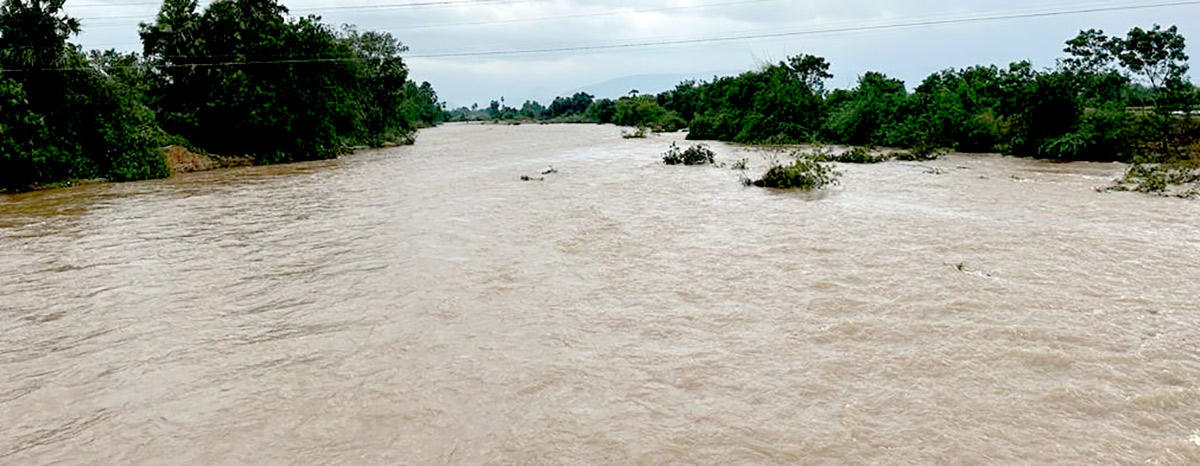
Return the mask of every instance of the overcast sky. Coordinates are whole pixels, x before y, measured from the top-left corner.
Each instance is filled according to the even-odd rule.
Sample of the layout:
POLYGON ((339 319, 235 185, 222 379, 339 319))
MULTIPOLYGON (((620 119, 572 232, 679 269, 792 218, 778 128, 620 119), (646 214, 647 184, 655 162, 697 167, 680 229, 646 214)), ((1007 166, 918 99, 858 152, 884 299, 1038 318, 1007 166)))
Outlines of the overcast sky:
MULTIPOLYGON (((294 15, 318 14, 329 24, 356 24, 362 29, 388 30, 410 47, 408 62, 413 80, 430 82, 451 107, 502 98, 514 106, 529 98, 547 102, 557 95, 598 83, 632 77, 621 81, 648 93, 678 78, 731 74, 800 53, 820 55, 832 62, 833 87, 850 87, 864 71, 880 71, 902 79, 912 88, 933 70, 982 64, 1001 64, 1028 59, 1039 67, 1050 67, 1060 55, 1064 42, 1082 29, 1095 28, 1122 35, 1133 26, 1176 25, 1189 40, 1189 55, 1198 56, 1196 43, 1200 40, 1200 3, 1150 8, 982 21, 978 18, 1184 2, 1167 0, 1097 1, 1061 0, 614 0, 365 0, 343 1, 285 0, 294 15), (580 47, 752 36, 778 34, 774 37, 612 49, 511 55, 435 56, 458 53, 580 47), (867 30, 862 28, 967 18, 970 22, 867 30)), ((83 33, 75 40, 86 48, 140 51, 136 23, 151 20, 158 8, 152 0, 68 0, 67 11, 83 20, 83 33)))

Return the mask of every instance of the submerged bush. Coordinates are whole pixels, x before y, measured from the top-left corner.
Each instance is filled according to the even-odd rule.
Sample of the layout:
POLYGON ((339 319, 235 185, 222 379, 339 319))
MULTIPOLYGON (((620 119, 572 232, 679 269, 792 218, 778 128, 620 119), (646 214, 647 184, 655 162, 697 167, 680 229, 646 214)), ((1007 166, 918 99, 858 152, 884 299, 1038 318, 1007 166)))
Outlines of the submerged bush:
POLYGON ((681 151, 675 143, 672 143, 668 151, 664 153, 663 158, 664 163, 668 165, 676 165, 680 164, 687 165, 696 165, 713 164, 715 161, 715 153, 704 144, 693 146, 681 151))
POLYGON ((916 145, 906 151, 890 154, 893 159, 899 161, 914 161, 919 162, 936 160, 941 156, 949 152, 947 149, 939 147, 932 144, 922 143, 916 145))
POLYGON ((885 162, 891 159, 895 155, 874 154, 871 149, 864 147, 855 147, 837 154, 821 145, 816 145, 813 149, 802 156, 820 162, 834 162, 852 164, 872 164, 885 162))
POLYGON ((647 138, 650 132, 648 128, 644 126, 639 126, 632 132, 627 132, 622 130, 621 134, 622 138, 627 139, 642 139, 647 138))
POLYGON ((793 163, 787 164, 773 163, 760 180, 751 182, 755 186, 772 188, 812 190, 821 188, 830 185, 836 185, 841 174, 829 166, 824 165, 810 157, 797 156, 793 163))
POLYGON ((1186 196, 1196 195, 1196 188, 1200 188, 1200 170, 1200 160, 1189 159, 1160 163, 1147 163, 1141 160, 1135 160, 1128 168, 1124 176, 1109 190, 1120 191, 1134 191, 1157 194, 1167 194, 1172 187, 1182 188, 1191 185, 1193 189, 1180 194, 1186 196))
POLYGON ((836 155, 828 156, 824 161, 829 161, 843 163, 866 164, 872 164, 884 162, 888 160, 888 156, 872 154, 870 150, 864 147, 856 147, 836 155))

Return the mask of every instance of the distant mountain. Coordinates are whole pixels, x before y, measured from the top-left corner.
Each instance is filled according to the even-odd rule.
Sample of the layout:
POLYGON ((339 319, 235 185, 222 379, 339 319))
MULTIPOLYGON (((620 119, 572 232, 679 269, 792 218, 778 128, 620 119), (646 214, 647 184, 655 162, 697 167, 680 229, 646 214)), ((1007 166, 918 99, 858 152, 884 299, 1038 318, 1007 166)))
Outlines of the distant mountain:
POLYGON ((706 73, 682 74, 656 74, 634 75, 622 77, 573 89, 558 94, 564 96, 569 96, 579 92, 585 92, 599 98, 615 98, 628 95, 631 90, 636 90, 641 94, 655 94, 672 89, 679 83, 688 79, 705 80, 711 80, 714 75, 721 75, 734 74, 729 72, 708 72, 706 73))

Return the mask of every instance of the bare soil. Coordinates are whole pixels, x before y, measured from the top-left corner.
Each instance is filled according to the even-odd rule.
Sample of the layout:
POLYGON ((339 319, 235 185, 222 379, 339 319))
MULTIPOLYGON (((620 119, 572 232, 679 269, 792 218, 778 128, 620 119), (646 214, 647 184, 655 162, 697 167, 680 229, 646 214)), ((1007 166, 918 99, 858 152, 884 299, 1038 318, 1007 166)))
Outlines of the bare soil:
POLYGON ((255 161, 249 157, 227 157, 195 152, 183 146, 171 145, 164 148, 164 153, 172 174, 189 173, 224 168, 253 165, 255 161))

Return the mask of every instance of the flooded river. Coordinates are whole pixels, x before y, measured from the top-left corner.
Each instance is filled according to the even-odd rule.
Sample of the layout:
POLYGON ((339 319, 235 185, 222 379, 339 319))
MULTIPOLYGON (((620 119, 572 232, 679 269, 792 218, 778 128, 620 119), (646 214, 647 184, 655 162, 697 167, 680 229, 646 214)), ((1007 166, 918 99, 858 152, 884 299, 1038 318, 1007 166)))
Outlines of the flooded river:
MULTIPOLYGON (((1097 191, 1123 170, 1116 164, 1053 164, 996 156, 950 156, 934 162, 841 166, 842 184, 817 195, 742 187, 729 168, 663 166, 659 155, 677 135, 624 141, 615 127, 450 125, 423 131, 416 146, 364 152, 333 161, 190 174, 173 179, 0 196, 0 464, 626 465, 845 464, 1200 464, 1200 202, 1097 191), (552 165, 544 181, 519 181, 552 165)), ((714 144, 719 160, 750 159, 751 173, 761 173, 765 158, 752 150, 714 144)))

